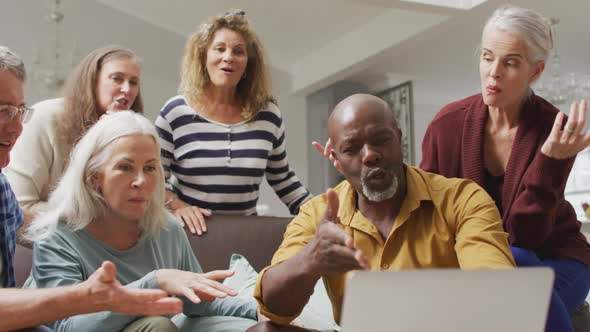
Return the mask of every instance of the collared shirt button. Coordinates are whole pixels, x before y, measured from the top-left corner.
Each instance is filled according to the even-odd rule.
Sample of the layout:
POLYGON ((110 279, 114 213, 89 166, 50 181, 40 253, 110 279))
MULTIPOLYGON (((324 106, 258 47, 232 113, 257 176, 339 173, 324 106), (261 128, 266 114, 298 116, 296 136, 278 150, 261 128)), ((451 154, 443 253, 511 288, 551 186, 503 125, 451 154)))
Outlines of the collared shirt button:
POLYGON ((384 262, 381 266, 382 270, 387 270, 389 268, 389 264, 385 263, 384 262))

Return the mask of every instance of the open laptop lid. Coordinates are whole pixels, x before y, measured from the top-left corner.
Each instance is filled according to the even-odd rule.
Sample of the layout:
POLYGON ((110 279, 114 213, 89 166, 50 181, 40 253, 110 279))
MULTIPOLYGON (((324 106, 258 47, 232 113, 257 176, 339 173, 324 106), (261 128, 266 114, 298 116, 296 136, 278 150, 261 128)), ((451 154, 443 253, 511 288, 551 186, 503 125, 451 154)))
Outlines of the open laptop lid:
POLYGON ((460 270, 456 269, 368 272, 355 272, 348 282, 344 298, 341 327, 343 332, 364 331, 397 331, 480 332, 515 331, 540 332, 544 330, 554 276, 553 271, 548 268, 520 268, 503 270, 460 270))

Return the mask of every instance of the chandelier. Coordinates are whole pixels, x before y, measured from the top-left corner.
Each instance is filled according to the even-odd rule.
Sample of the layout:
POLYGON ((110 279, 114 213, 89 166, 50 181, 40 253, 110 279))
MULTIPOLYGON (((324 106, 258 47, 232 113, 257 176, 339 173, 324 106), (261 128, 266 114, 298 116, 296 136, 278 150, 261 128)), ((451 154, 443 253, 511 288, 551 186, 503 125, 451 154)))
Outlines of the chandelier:
POLYGON ((538 83, 535 92, 564 112, 569 113, 569 104, 575 100, 578 100, 583 98, 587 99, 590 95, 590 76, 582 73, 568 73, 562 72, 561 63, 561 59, 556 44, 556 30, 557 26, 561 21, 557 18, 551 18, 550 22, 553 36, 554 50, 553 54, 547 64, 547 70, 538 83))
POLYGON ((62 24, 65 16, 61 7, 61 0, 53 0, 53 5, 50 13, 44 17, 50 28, 46 30, 51 32, 51 36, 42 36, 42 40, 47 40, 47 42, 38 44, 35 53, 32 63, 32 74, 39 99, 42 99, 60 96, 66 78, 74 63, 75 57, 75 46, 72 46, 71 50, 66 57, 62 43, 63 28, 62 24))

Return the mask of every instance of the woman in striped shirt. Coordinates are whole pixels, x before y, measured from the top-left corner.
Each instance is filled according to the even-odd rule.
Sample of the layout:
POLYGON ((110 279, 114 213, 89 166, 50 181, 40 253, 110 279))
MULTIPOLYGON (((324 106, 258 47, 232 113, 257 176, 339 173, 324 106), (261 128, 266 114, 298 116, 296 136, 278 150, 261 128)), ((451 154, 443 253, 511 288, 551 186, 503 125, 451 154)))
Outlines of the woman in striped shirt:
POLYGON ((261 44, 242 11, 235 11, 212 17, 199 28, 188 40, 183 59, 179 95, 172 98, 164 105, 155 123, 160 135, 162 159, 168 186, 166 199, 168 207, 174 211, 179 222, 186 224, 193 233, 201 234, 206 231, 205 217, 214 212, 249 215, 255 214, 261 181, 264 176, 278 196, 287 206, 292 214, 296 214, 300 206, 312 196, 300 182, 289 166, 285 149, 285 129, 281 114, 270 93, 270 80, 267 70, 261 44))

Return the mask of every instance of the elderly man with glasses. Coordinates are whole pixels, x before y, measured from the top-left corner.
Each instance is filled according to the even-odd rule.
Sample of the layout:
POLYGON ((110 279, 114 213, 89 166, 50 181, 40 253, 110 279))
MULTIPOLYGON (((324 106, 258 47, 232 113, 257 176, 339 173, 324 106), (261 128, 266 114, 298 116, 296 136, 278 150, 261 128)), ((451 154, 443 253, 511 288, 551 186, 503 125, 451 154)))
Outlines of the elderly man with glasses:
MULTIPOLYGON (((140 315, 164 315, 182 312, 182 303, 179 299, 168 297, 164 291, 132 289, 124 288, 116 279, 116 270, 113 263, 105 262, 84 282, 73 286, 42 289, 14 289, 13 257, 15 250, 17 233, 25 221, 25 217, 5 176, 1 173, 1 169, 8 165, 10 158, 10 152, 23 129, 23 123, 31 116, 31 110, 25 106, 23 88, 26 75, 23 62, 15 53, 6 47, 0 46, 0 287, 0 331, 21 329, 57 320, 65 317, 100 311, 109 311, 140 315)), ((27 329, 26 331, 49 331, 44 327, 27 329)))
MULTIPOLYGON (((0 49, 0 168, 4 168, 8 165, 10 158, 10 152, 23 130, 23 122, 30 117, 31 110, 25 106, 24 100, 23 85, 25 78, 25 71, 24 66, 18 57, 7 49, 0 49)), ((16 232, 23 225, 24 217, 8 182, 4 174, 0 174, 0 251, 2 258, 0 262, 0 284, 10 287, 14 287, 15 283, 12 268, 12 258, 14 254, 16 242, 16 232)))

